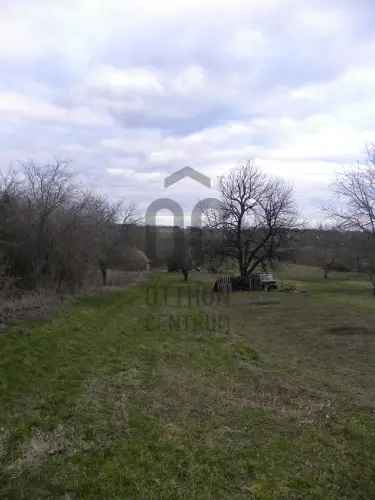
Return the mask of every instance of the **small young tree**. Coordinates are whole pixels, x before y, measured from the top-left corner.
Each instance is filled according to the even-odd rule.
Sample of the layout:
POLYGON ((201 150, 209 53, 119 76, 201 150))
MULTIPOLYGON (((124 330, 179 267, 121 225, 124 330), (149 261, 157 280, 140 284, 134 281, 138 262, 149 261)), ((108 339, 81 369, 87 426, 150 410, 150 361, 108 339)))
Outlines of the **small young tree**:
POLYGON ((331 272, 338 270, 342 270, 347 268, 346 263, 347 259, 346 256, 345 241, 342 233, 336 228, 328 228, 320 227, 315 234, 314 250, 316 253, 316 259, 323 272, 324 279, 328 279, 331 272))
POLYGON ((180 254, 176 254, 176 252, 168 258, 167 264, 168 272, 182 272, 184 279, 184 281, 188 281, 189 274, 193 268, 193 263, 189 248, 182 248, 180 254))

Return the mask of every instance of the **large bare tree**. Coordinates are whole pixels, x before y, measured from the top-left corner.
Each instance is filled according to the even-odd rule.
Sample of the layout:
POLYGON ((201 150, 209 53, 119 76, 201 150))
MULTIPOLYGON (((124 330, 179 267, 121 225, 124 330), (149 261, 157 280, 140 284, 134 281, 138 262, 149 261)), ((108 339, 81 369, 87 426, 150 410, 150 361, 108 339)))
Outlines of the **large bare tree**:
POLYGON ((221 213, 213 218, 211 213, 208 217, 209 222, 221 230, 224 238, 222 250, 225 254, 237 260, 240 273, 242 279, 247 279, 248 275, 260 265, 265 266, 274 259, 280 247, 290 231, 297 227, 297 215, 292 188, 281 180, 269 177, 256 167, 253 161, 249 161, 244 165, 233 170, 226 176, 222 178, 220 183, 221 201, 221 213))
POLYGON ((331 215, 336 219, 339 226, 343 229, 351 231, 359 231, 365 236, 362 248, 362 269, 366 270, 373 287, 374 297, 375 295, 375 145, 372 145, 367 148, 367 157, 364 164, 359 163, 353 168, 346 169, 339 173, 334 186, 334 190, 336 197, 335 207, 331 209, 331 215))

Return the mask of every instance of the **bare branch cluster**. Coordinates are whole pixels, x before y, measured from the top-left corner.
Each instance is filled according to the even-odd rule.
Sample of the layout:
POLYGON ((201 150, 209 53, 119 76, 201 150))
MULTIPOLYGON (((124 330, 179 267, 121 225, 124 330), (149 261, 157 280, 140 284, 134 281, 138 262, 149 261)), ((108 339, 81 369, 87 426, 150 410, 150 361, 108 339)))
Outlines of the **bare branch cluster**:
POLYGON ((268 177, 256 167, 253 161, 249 161, 244 165, 231 171, 229 175, 222 178, 220 186, 222 206, 220 214, 209 214, 207 220, 223 231, 224 239, 223 250, 226 255, 237 259, 242 279, 247 277, 259 264, 264 266, 275 258, 278 249, 291 230, 297 227, 297 215, 292 188, 282 180, 268 177))
POLYGON ((372 234, 375 234, 375 149, 372 145, 368 150, 368 160, 366 164, 362 165, 358 164, 356 167, 342 171, 338 174, 335 185, 335 192, 339 199, 342 203, 343 207, 332 211, 332 214, 337 221, 339 226, 344 229, 353 230, 357 230, 372 234))
POLYGON ((371 145, 367 147, 367 160, 365 164, 358 164, 353 168, 343 170, 337 177, 334 188, 335 193, 338 199, 339 208, 331 211, 332 217, 336 220, 338 225, 341 229, 362 232, 365 237, 362 246, 362 268, 365 269, 373 286, 375 295, 375 145, 371 145))
POLYGON ((125 236, 124 231, 129 224, 136 222, 136 212, 134 206, 121 203, 111 203, 102 196, 82 190, 75 182, 68 163, 62 160, 43 165, 30 161, 23 164, 19 175, 14 170, 2 175, 0 179, 0 262, 2 273, 19 278, 27 286, 34 287, 40 285, 54 284, 59 288, 66 287, 73 288, 80 287, 91 269, 96 267, 101 270, 104 283, 108 266, 116 259, 120 259, 125 236))

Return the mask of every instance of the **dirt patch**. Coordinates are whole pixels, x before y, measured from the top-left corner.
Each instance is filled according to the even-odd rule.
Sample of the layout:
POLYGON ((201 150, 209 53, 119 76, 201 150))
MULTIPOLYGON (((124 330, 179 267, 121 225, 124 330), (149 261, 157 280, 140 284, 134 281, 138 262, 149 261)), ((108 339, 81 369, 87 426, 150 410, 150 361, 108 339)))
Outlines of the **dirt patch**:
POLYGON ((375 329, 370 329, 366 327, 360 326, 350 326, 344 325, 346 326, 340 326, 332 327, 328 329, 328 334, 332 335, 345 336, 361 336, 366 335, 375 336, 375 329))

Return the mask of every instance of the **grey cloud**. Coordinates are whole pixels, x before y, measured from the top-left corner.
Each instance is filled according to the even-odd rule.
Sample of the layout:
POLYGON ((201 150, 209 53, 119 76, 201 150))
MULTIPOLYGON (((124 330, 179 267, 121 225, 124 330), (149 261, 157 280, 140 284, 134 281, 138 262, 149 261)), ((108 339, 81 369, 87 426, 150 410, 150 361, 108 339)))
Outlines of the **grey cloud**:
MULTIPOLYGON (((70 158, 87 185, 109 191, 116 197, 125 190, 139 202, 150 196, 158 183, 145 175, 154 172, 165 175, 187 164, 207 172, 222 172, 248 156, 256 156, 260 163, 283 173, 304 171, 308 179, 311 160, 315 162, 323 180, 332 174, 321 164, 350 161, 361 155, 363 143, 373 134, 371 77, 365 73, 359 78, 350 77, 364 67, 375 75, 375 67, 371 58, 375 43, 372 22, 375 6, 370 0, 352 2, 315 0, 311 2, 283 1, 217 3, 208 2, 204 6, 188 1, 179 11, 170 3, 160 3, 160 10, 148 1, 139 9, 129 2, 109 0, 105 11, 98 7, 99 3, 51 2, 49 13, 42 4, 14 0, 4 4, 2 21, 14 29, 13 47, 8 48, 0 35, 0 111, 3 116, 0 137, 3 153, 0 158, 8 161, 13 151, 18 157, 13 160, 61 155, 70 158), (33 109, 27 113, 17 107, 16 97, 13 112, 7 96, 11 92, 34 101, 59 108, 51 119, 33 109), (110 69, 108 80, 96 78, 104 68, 110 69), (30 22, 26 31, 22 21, 25 8, 30 22), (76 118, 86 109, 87 123, 76 118), (73 4, 75 16, 70 16, 73 4)), ((300 196, 301 204, 311 205, 306 196, 300 196)), ((186 200, 194 193, 186 193, 186 200)))

